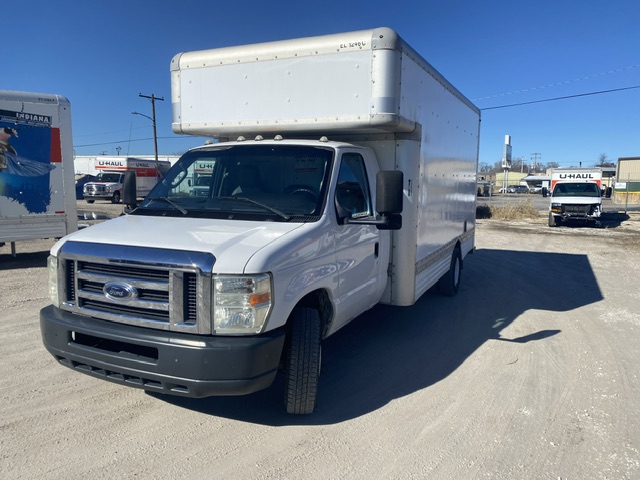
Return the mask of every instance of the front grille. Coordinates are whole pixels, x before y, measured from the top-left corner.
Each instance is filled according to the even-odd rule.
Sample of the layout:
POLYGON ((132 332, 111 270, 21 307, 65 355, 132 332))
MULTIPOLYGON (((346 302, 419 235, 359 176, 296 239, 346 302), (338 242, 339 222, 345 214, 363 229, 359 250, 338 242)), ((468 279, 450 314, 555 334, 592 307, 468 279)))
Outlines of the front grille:
POLYGON ((210 311, 211 273, 214 260, 212 255, 196 252, 184 252, 136 247, 95 245, 67 242, 62 249, 63 266, 61 284, 66 286, 63 296, 63 309, 77 313, 116 322, 159 329, 206 334, 211 333, 210 311), (92 252, 100 252, 100 257, 90 256, 92 252))
POLYGON ((589 205, 565 205, 564 208, 565 213, 573 215, 583 215, 585 216, 589 214, 591 206, 589 205))
POLYGON ((106 192, 106 187, 103 185, 90 185, 85 188, 85 192, 89 193, 90 194, 102 194, 106 192))

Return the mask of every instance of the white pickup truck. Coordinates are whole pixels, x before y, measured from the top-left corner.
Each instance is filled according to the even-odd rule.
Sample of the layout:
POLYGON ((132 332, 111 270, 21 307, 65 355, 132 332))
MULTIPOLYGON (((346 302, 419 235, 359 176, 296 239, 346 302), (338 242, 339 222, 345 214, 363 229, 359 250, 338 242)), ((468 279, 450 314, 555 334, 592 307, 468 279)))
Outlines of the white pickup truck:
POLYGON ((384 28, 335 35, 179 54, 172 61, 173 130, 180 133, 212 136, 222 141, 196 148, 184 154, 139 206, 130 186, 124 185, 128 214, 83 230, 58 242, 52 249, 49 264, 52 305, 44 308, 40 315, 43 343, 59 363, 80 372, 124 385, 162 393, 192 397, 247 394, 270 386, 279 371, 284 374, 286 410, 295 414, 310 414, 316 406, 319 385, 322 341, 378 303, 409 306, 434 285, 449 296, 458 292, 464 260, 474 249, 476 182, 480 111, 391 29, 384 28), (206 189, 195 181, 207 176, 206 189))

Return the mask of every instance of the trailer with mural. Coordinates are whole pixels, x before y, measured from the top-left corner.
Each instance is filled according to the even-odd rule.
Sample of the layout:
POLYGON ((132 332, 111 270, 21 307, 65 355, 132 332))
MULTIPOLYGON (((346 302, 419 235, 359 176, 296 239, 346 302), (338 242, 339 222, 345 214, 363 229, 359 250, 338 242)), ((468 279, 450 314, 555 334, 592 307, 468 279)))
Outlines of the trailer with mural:
POLYGON ((77 230, 77 218, 74 181, 74 174, 70 103, 65 97, 58 95, 0 90, 0 246, 10 242, 15 255, 15 242, 35 239, 58 238, 77 230))

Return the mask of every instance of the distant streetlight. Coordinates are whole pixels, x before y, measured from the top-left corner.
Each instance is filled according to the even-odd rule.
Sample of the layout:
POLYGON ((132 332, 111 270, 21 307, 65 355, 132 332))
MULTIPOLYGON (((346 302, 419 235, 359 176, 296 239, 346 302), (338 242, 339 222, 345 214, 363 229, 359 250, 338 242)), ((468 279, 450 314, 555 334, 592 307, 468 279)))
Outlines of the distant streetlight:
POLYGON ((132 114, 137 115, 143 116, 143 117, 147 118, 152 121, 154 140, 155 159, 157 162, 158 158, 157 144, 156 129, 156 124, 154 118, 151 117, 147 115, 137 112, 133 111, 135 112, 131 112, 132 114))
POLYGON ((138 112, 130 112, 135 115, 140 115, 151 120, 152 121, 154 142, 155 160, 158 161, 158 152, 157 139, 156 124, 155 101, 157 100, 164 101, 164 98, 160 97, 156 97, 153 93, 149 96, 141 94, 138 95, 141 97, 150 99, 152 106, 152 117, 138 112))

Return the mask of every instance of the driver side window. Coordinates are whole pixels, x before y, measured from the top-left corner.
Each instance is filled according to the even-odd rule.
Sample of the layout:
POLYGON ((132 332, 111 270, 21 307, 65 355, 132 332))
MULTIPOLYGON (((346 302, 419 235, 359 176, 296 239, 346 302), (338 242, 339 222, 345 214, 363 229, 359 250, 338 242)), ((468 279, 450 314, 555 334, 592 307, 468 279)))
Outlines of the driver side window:
POLYGON ((363 157, 359 154, 355 153, 344 153, 342 159, 338 179, 336 191, 336 204, 353 218, 367 217, 372 215, 369 186, 363 157))

